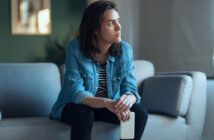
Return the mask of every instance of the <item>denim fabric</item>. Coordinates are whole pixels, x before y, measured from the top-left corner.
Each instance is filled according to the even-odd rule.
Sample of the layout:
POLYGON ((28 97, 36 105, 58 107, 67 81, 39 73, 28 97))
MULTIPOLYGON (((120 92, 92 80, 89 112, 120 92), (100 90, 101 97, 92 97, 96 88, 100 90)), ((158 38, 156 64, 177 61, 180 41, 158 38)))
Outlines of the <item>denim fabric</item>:
MULTIPOLYGON (((64 83, 60 92, 58 98, 51 111, 50 118, 61 120, 61 113, 63 108, 66 104, 70 102, 74 103, 79 104, 88 96, 95 96, 98 88, 99 76, 99 68, 100 66, 98 62, 93 61, 89 59, 83 55, 79 48, 79 39, 75 39, 70 42, 67 50, 67 54, 66 58, 65 67, 64 83)), ((137 98, 137 103, 141 102, 140 101, 140 97, 137 90, 136 79, 133 72, 134 68, 133 63, 133 53, 132 49, 128 43, 121 41, 122 46, 122 50, 119 56, 115 57, 109 55, 106 66, 107 83, 108 91, 108 98, 116 100, 123 94, 134 94, 137 98)))

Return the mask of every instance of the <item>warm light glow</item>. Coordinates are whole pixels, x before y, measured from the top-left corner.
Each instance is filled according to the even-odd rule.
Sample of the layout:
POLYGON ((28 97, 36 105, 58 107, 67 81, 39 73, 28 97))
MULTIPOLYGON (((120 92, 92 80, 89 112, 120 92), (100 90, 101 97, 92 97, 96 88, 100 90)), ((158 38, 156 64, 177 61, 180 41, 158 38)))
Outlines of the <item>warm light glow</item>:
POLYGON ((12 17, 11 15, 12 25, 12 34, 33 34, 37 35, 42 34, 44 35, 52 33, 51 32, 51 27, 50 8, 50 1, 52 0, 11 0, 11 5, 12 13, 11 11, 12 17))
POLYGON ((28 15, 28 11, 27 13, 28 9, 28 1, 23 1, 20 6, 20 12, 21 20, 21 24, 25 25, 26 23, 27 25, 28 15))
POLYGON ((43 9, 45 10, 40 10, 38 14, 38 28, 40 33, 48 33, 49 32, 50 24, 50 10, 48 9, 43 9))

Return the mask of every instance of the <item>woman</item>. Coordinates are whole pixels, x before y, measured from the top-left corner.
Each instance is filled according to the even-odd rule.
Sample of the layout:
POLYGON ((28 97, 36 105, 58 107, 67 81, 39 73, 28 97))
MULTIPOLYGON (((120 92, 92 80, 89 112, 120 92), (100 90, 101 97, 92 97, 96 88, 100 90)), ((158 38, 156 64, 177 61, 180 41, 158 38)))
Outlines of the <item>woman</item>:
POLYGON ((80 32, 79 37, 71 42, 68 47, 65 65, 66 71, 63 86, 58 98, 52 109, 50 116, 50 118, 59 120, 72 125, 71 140, 91 140, 91 132, 94 120, 104 121, 115 124, 120 124, 120 121, 126 121, 130 119, 130 111, 135 112, 135 140, 140 140, 145 127, 148 115, 146 108, 140 103, 140 97, 137 90, 136 81, 133 72, 133 59, 132 48, 125 42, 121 40, 121 30, 120 19, 115 4, 109 1, 102 0, 95 2, 88 6, 84 13, 80 26, 79 31, 80 32))

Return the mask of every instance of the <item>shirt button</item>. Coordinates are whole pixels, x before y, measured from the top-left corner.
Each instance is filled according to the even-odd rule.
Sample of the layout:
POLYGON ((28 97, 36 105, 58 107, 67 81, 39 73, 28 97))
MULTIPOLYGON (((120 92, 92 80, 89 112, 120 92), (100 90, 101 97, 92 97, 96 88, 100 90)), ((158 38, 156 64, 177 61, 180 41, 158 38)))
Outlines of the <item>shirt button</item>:
POLYGON ((96 87, 95 87, 96 89, 98 88, 96 87))
POLYGON ((108 77, 110 77, 109 73, 107 76, 108 77))
POLYGON ((98 76, 100 74, 97 73, 96 75, 98 76))
POLYGON ((120 80, 120 77, 118 77, 118 80, 120 80))

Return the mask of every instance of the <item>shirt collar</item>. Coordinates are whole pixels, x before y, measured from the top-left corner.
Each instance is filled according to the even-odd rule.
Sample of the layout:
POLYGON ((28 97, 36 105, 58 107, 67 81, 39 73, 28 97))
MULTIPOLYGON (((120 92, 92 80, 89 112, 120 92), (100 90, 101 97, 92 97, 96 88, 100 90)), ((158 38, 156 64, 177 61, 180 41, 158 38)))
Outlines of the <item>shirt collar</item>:
POLYGON ((115 57, 110 55, 108 59, 109 60, 113 62, 115 62, 115 57))

